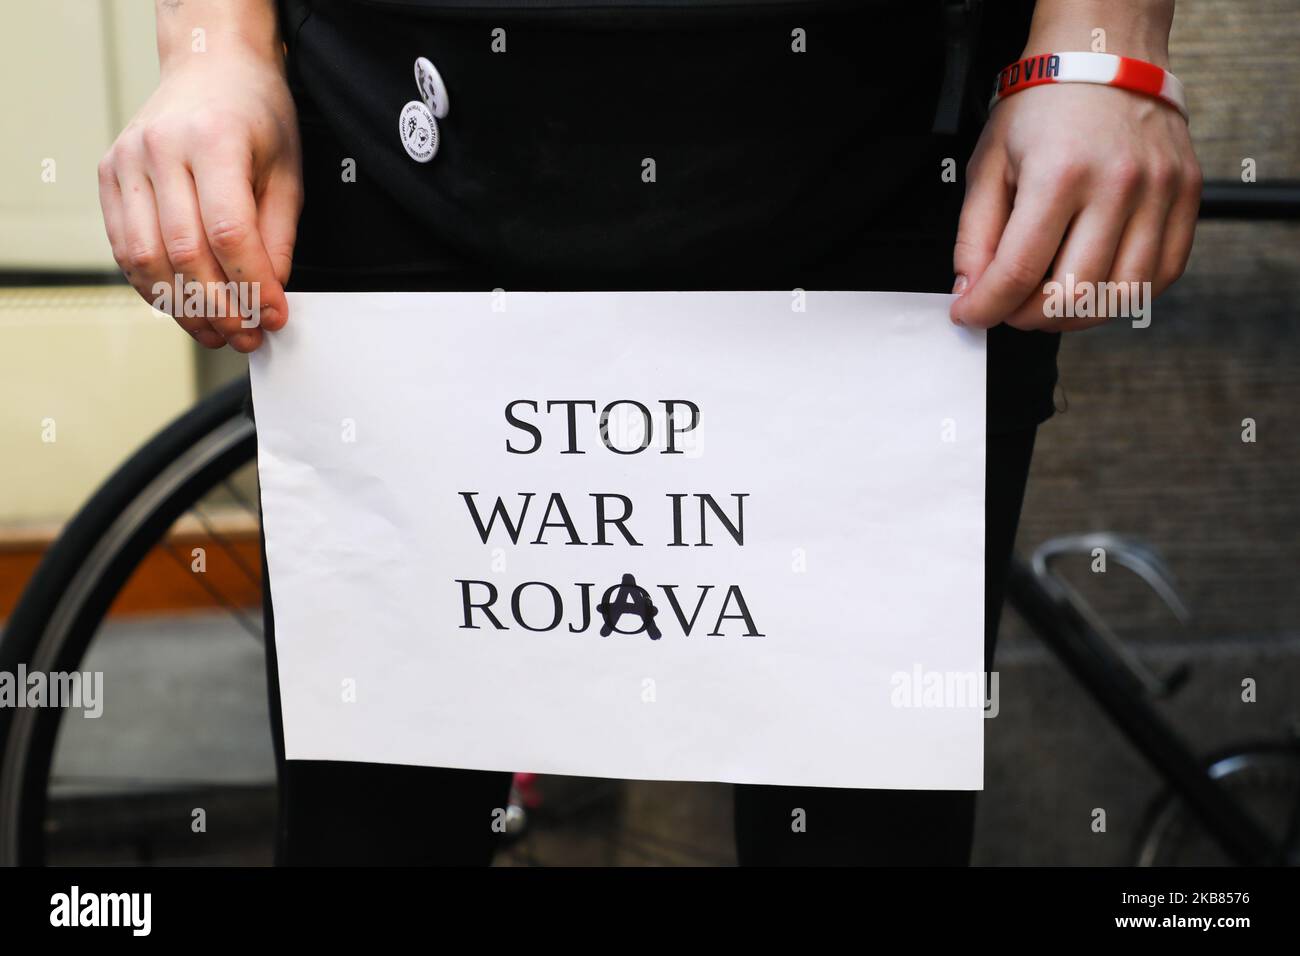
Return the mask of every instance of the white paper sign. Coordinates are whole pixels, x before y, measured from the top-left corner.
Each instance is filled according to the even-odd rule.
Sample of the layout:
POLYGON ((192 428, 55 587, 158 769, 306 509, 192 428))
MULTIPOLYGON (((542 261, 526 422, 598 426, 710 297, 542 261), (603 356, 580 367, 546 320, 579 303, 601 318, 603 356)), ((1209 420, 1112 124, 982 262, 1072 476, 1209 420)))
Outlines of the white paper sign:
POLYGON ((287 757, 619 777, 869 788, 977 789, 982 786, 985 338, 948 322, 949 296, 872 293, 497 293, 475 294, 295 294, 291 321, 252 357, 252 374, 287 757))

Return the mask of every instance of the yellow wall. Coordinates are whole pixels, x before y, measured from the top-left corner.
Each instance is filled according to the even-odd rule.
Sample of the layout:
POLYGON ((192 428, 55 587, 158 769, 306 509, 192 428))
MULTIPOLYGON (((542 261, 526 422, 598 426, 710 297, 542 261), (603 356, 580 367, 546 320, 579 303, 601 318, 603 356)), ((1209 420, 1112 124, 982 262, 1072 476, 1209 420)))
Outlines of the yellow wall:
POLYGON ((57 524, 73 513, 100 481, 146 438, 192 401, 195 391, 195 366, 182 333, 125 287, 84 287, 67 289, 0 289, 0 482, 0 525, 57 524))
MULTIPOLYGON (((143 439, 195 400, 195 345, 125 286, 57 287, 37 289, 0 288, 0 526, 60 524, 143 439)), ((11 272, 116 271, 103 233, 97 196, 96 162, 158 81, 152 3, 147 0, 42 0, 6 4, 0 39, 0 111, 5 149, 0 150, 0 270, 11 272)))
POLYGON ((0 153, 0 268, 110 269, 114 267, 100 220, 95 169, 100 156, 158 81, 152 4, 146 0, 43 0, 6 4, 0 39, 0 113, 4 119, 4 148, 0 153))

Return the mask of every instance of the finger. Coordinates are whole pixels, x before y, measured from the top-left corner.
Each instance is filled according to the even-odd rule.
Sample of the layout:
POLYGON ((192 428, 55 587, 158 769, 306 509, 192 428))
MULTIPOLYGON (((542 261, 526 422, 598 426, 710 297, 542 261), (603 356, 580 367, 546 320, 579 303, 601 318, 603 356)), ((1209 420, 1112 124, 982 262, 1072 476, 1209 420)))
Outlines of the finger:
POLYGON ((1182 171, 1179 187, 1165 224, 1160 260, 1153 281, 1153 295, 1159 295, 1179 278, 1185 270, 1193 243, 1198 218, 1202 186, 1202 176, 1199 167, 1194 163, 1182 171))
MULTIPOLYGON (((959 221, 953 257, 955 280, 953 291, 960 296, 976 284, 996 254, 997 246, 1012 211, 1012 191, 1006 179, 1006 167, 1003 161, 989 160, 972 166, 959 221)), ((959 300, 954 301, 950 314, 955 314, 959 300)))
POLYGON ((97 168, 98 191, 102 215, 106 233, 115 261, 124 258, 122 196, 110 151, 100 162, 97 168))
POLYGON ((239 284, 244 309, 251 314, 215 319, 213 325, 230 340, 233 335, 265 323, 278 328, 287 312, 287 302, 259 232, 259 219, 252 189, 250 160, 246 153, 215 149, 203 152, 193 163, 194 180, 205 233, 209 246, 227 277, 239 284))
MULTIPOLYGON (((282 286, 287 285, 290 277, 299 216, 302 204, 301 190, 296 177, 272 178, 259 201, 259 230, 277 279, 282 286)), ((277 316, 263 316, 263 326, 269 331, 277 331, 287 320, 287 312, 277 316)))
POLYGON ((1172 196, 1162 193, 1154 196, 1139 208, 1127 226, 1119 244, 1111 271, 1110 279, 1128 289, 1129 317, 1141 319, 1149 317, 1152 300, 1156 293, 1155 284, 1165 240, 1166 226, 1172 202, 1172 196))
POLYGON ((1046 181, 1022 183, 1014 198, 1012 211, 998 244, 994 258, 977 282, 954 306, 953 315, 956 320, 968 326, 987 328, 997 324, 1009 316, 1039 288, 1060 245, 1062 236, 1078 206, 1076 201, 1077 183, 1070 177, 1058 176, 1046 181))
MULTIPOLYGON (((218 348, 228 341, 213 325, 214 316, 238 315, 237 306, 226 289, 227 279, 208 246, 202 228, 194 185, 188 170, 177 158, 159 156, 155 150, 148 160, 148 171, 158 206, 160 231, 172 273, 180 276, 186 305, 176 311, 185 313, 177 319, 195 322, 194 337, 204 346, 218 348), (192 315, 191 282, 197 282, 202 292, 202 315, 192 315)), ((260 332, 254 329, 239 334, 244 338, 230 345, 242 351, 250 350, 260 343, 260 332)))
POLYGON ((143 170, 143 163, 125 149, 119 155, 116 171, 118 193, 121 197, 120 218, 121 244, 118 263, 128 281, 142 297, 152 305, 159 299, 154 287, 160 283, 170 288, 172 281, 171 271, 161 236, 155 200, 151 185, 143 170))
POLYGON ((122 197, 121 219, 123 236, 123 258, 119 262, 129 282, 148 303, 157 308, 163 294, 169 294, 171 305, 170 313, 178 325, 205 347, 219 348, 225 340, 216 335, 204 318, 184 315, 184 296, 176 294, 175 272, 168 258, 162 237, 156 198, 150 181, 144 173, 143 163, 134 161, 134 157, 120 166, 119 191, 122 197))
POLYGON ((1108 276, 1129 216, 1127 205, 1093 203, 1078 214, 1068 228, 1047 281, 1006 319, 1007 324, 1022 329, 1074 330, 1099 324, 1105 319, 1096 315, 1097 291, 1108 276), (1079 300, 1091 291, 1091 309, 1087 298, 1079 300))
MULTIPOLYGON (((128 259, 124 204, 120 184, 111 158, 107 155, 98 168, 98 175, 100 202, 106 231, 114 257, 126 276, 130 270, 128 259)), ((224 346, 224 339, 204 323, 177 320, 179 324, 205 347, 216 348, 224 346)), ((137 290, 152 306, 158 300, 151 283, 147 291, 137 286, 137 290)))

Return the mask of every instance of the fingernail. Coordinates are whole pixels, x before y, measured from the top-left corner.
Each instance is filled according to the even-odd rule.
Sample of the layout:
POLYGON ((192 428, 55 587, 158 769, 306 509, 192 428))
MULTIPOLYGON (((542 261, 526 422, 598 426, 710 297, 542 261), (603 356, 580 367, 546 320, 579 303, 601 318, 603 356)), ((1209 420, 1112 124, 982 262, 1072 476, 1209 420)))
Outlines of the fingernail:
POLYGON ((968 277, 964 274, 959 274, 956 275, 952 293, 959 295, 965 292, 968 285, 968 277))

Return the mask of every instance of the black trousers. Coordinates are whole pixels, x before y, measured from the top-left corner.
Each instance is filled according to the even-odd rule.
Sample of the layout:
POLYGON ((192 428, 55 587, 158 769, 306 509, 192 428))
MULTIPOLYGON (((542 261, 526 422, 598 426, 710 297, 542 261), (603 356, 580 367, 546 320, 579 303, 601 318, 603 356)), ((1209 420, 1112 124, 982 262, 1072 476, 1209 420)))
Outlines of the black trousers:
MULTIPOLYGON (((511 781, 510 773, 339 762, 284 760, 269 579, 264 578, 267 661, 280 796, 277 861, 286 865, 487 865, 500 838, 490 826, 494 809, 506 807, 511 781)), ((741 785, 734 787, 736 847, 741 865, 967 865, 972 845, 976 794, 963 791, 905 791, 741 785), (804 810, 805 830, 794 833, 791 824, 794 808, 804 810)), ((1005 582, 1035 437, 1033 428, 991 436, 987 448, 985 644, 986 670, 991 670, 1005 582)))

